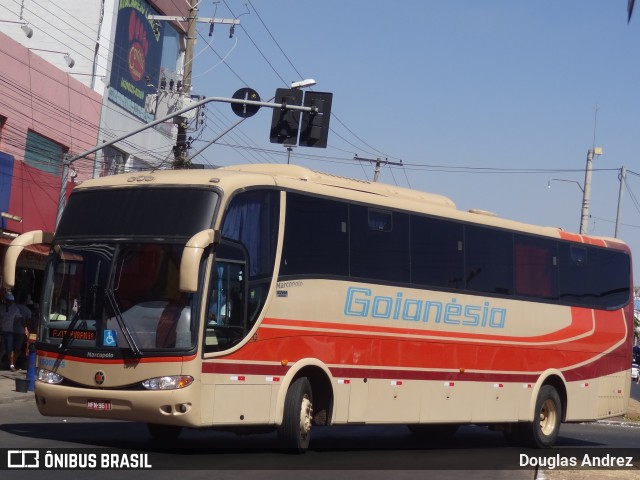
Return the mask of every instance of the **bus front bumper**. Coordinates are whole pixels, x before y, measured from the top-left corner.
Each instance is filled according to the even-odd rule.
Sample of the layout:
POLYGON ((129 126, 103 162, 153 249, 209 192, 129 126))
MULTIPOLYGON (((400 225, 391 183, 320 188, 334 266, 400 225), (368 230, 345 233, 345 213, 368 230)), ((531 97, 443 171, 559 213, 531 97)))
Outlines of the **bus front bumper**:
POLYGON ((95 389, 51 384, 35 381, 35 397, 39 412, 45 416, 62 416, 133 421, 169 425, 192 427, 200 426, 200 417, 194 401, 196 397, 196 386, 192 384, 182 389, 170 390, 139 390, 95 389))

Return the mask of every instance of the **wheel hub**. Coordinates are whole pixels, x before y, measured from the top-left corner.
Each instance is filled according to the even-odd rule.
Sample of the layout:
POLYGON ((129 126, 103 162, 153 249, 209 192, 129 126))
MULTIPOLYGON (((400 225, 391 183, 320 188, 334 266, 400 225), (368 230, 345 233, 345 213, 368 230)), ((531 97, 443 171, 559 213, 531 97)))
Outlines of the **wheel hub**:
POLYGON ((301 403, 300 420, 300 432, 303 437, 309 433, 311 429, 311 423, 312 415, 313 411, 312 404, 307 394, 305 394, 303 399, 301 403))

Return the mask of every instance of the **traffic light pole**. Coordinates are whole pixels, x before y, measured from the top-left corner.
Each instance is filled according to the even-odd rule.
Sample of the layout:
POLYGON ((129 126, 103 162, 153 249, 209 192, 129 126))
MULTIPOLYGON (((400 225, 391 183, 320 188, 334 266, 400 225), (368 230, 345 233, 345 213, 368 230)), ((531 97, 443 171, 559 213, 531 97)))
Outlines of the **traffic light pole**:
POLYGON ((190 111, 212 102, 218 102, 251 106, 258 107, 266 107, 274 109, 284 109, 295 110, 305 112, 317 112, 317 107, 308 107, 275 103, 223 97, 209 97, 194 103, 187 107, 164 117, 157 119, 112 140, 73 156, 66 153, 61 164, 63 168, 58 203, 58 207, 56 221, 56 227, 58 226, 66 201, 66 190, 70 167, 76 161, 98 151, 122 141, 147 129, 181 116, 190 111))

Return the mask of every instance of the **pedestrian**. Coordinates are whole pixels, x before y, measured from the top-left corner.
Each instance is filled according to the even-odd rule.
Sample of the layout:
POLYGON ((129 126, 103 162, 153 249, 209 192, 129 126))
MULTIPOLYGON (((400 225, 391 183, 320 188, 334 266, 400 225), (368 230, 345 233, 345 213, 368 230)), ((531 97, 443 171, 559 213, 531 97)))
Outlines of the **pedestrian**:
POLYGON ((20 311, 13 296, 10 292, 5 295, 5 302, 0 309, 2 327, 3 341, 4 347, 9 359, 9 367, 11 371, 16 371, 15 363, 16 359, 15 351, 16 341, 14 330, 14 324, 20 315, 20 311))
POLYGON ((14 350, 16 358, 14 360, 14 364, 18 366, 20 357, 24 354, 24 358, 28 357, 27 342, 30 332, 29 325, 31 324, 32 314, 30 308, 26 305, 27 295, 21 293, 16 300, 16 304, 19 310, 19 313, 14 320, 14 350))

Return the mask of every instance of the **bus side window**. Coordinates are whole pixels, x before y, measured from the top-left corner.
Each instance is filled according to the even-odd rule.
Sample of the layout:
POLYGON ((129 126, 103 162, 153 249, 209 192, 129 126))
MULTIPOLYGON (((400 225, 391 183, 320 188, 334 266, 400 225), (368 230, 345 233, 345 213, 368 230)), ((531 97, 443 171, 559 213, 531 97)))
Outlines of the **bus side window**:
POLYGON ((206 320, 205 351, 219 351, 234 345, 244 337, 248 330, 246 323, 246 269, 247 265, 245 250, 240 246, 230 242, 221 244, 218 248, 211 281, 208 302, 206 320))
POLYGON ((557 243, 552 240, 521 235, 516 235, 514 243, 515 293, 519 296, 534 298, 550 299, 554 300, 558 298, 557 275, 557 243))

